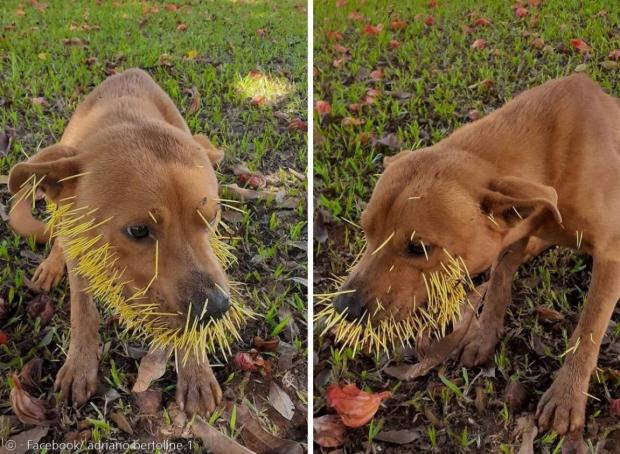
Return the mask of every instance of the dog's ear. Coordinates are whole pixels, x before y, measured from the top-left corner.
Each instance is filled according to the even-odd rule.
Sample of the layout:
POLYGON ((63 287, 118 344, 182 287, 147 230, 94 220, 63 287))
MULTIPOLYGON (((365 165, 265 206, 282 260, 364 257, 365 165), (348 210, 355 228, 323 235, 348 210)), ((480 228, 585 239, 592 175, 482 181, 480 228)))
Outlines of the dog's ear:
POLYGON ((208 137, 202 134, 198 134, 193 136, 194 140, 200 145, 204 148, 211 163, 214 165, 218 164, 224 157, 224 152, 214 146, 208 138, 208 137))
POLYGON ((401 151, 395 155, 389 156, 385 156, 383 160, 383 165, 384 169, 393 164, 394 162, 411 153, 411 150, 405 150, 401 151))
POLYGON ((511 229, 524 234, 530 229, 534 227, 535 219, 544 212, 550 213, 558 224, 562 224, 562 217, 557 206, 558 200, 557 192, 552 187, 511 176, 506 176, 491 181, 486 191, 482 194, 481 209, 492 217, 493 228, 497 230, 506 231, 511 229))
POLYGON ((36 180, 41 182, 36 186, 43 191, 49 199, 54 200, 59 196, 68 185, 73 185, 76 181, 68 178, 81 172, 81 163, 78 156, 78 152, 75 148, 62 144, 55 144, 40 151, 34 156, 27 161, 15 165, 11 170, 9 174, 8 187, 11 193, 15 194, 25 187, 29 179, 36 175, 36 180))

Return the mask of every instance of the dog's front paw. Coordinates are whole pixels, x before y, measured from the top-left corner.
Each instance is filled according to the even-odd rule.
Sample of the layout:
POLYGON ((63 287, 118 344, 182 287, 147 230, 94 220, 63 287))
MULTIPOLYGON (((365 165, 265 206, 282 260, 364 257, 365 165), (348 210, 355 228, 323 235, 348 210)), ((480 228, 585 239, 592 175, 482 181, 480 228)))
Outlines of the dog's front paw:
POLYGON ((476 325, 472 326, 461 343, 462 352, 461 355, 461 363, 466 367, 472 367, 482 365, 488 363, 492 358, 501 335, 502 330, 501 327, 476 325))
POLYGON ((538 404, 536 415, 538 419, 539 427, 543 430, 552 430, 561 435, 582 429, 585 423, 585 415, 587 399, 586 395, 588 382, 583 385, 583 381, 578 376, 570 374, 567 370, 563 368, 559 372, 556 378, 549 389, 544 393, 538 404))
POLYGON ((176 401, 180 408, 190 415, 197 414, 205 416, 211 414, 221 402, 222 398, 222 392, 218 382, 212 371, 210 365, 205 361, 198 363, 190 358, 184 366, 179 365, 178 374, 178 381, 176 389, 176 401))
POLYGON ((92 356, 82 356, 78 359, 70 355, 58 373, 54 385, 54 390, 60 391, 65 401, 70 400, 74 406, 79 407, 86 403, 91 396, 96 392, 97 385, 98 361, 96 355, 92 356))
POLYGON ((57 286, 60 282, 64 274, 65 266, 64 258, 60 255, 55 256, 51 255, 43 261, 37 268, 33 276, 33 283, 45 292, 49 292, 52 288, 57 286))

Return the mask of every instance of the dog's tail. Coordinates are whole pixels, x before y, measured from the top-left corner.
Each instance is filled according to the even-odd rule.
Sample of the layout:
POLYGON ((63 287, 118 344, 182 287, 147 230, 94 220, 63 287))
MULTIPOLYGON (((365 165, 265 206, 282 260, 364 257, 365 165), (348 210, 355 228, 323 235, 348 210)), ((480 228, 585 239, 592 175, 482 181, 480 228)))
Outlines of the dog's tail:
POLYGON ((46 229, 46 225, 42 221, 35 219, 32 214, 30 202, 29 198, 25 198, 17 199, 11 208, 9 215, 9 224, 16 233, 23 237, 27 237, 32 236, 37 243, 41 244, 47 242, 50 237, 49 231, 46 229))

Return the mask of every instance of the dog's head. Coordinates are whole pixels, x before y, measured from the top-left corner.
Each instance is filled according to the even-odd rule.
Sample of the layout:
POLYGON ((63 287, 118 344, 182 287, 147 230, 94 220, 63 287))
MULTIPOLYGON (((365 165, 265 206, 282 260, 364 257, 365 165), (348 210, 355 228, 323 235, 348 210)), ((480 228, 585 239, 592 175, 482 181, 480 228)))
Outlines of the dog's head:
MULTIPOLYGON (((360 221, 368 244, 359 262, 351 272, 334 302, 337 312, 345 311, 349 320, 369 317, 374 324, 389 318, 401 320, 420 310, 430 314, 428 288, 434 289, 433 304, 449 304, 442 292, 458 284, 459 274, 474 276, 490 268, 506 246, 530 234, 544 216, 554 216, 557 222, 562 223, 557 206, 557 195, 554 189, 515 177, 493 178, 492 165, 467 153, 443 148, 439 144, 430 149, 402 153, 385 161, 386 171, 379 179, 360 221)), ((442 308, 434 308, 435 313, 440 313, 442 308)))
POLYGON ((123 294, 128 298, 140 289, 148 289, 144 296, 157 305, 157 312, 173 315, 164 318, 171 329, 182 328, 190 318, 200 325, 218 318, 227 312, 230 302, 227 276, 212 247, 210 239, 218 222, 220 206, 214 165, 222 159, 223 153, 217 149, 203 136, 191 136, 173 128, 154 123, 139 127, 120 125, 95 133, 78 148, 59 144, 46 148, 27 161, 16 165, 10 172, 9 187, 13 194, 35 180, 48 199, 57 204, 81 209, 77 214, 94 226, 83 234, 89 238, 99 237, 97 244, 108 244, 115 257, 114 269, 123 283, 123 294))

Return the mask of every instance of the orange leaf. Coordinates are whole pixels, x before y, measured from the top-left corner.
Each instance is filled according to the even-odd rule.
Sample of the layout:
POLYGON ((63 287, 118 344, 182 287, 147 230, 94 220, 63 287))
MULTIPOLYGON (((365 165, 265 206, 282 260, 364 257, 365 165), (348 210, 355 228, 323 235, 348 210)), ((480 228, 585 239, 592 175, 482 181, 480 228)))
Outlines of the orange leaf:
POLYGON ((329 406, 334 408, 339 415, 346 426, 354 428, 363 426, 371 420, 377 411, 382 400, 392 397, 389 391, 379 393, 369 393, 361 390, 354 384, 348 384, 343 387, 336 385, 330 385, 327 389, 327 402, 329 406))
POLYGON ((253 106, 264 106, 267 102, 267 98, 263 95, 254 95, 250 100, 250 104, 253 106))
POLYGON ((348 48, 339 44, 334 44, 333 46, 334 50, 340 53, 346 53, 350 50, 348 48))
POLYGON ((435 23, 435 19, 434 16, 429 16, 424 20, 425 25, 430 26, 431 26, 435 23))
POLYGON ((540 321, 545 322, 550 322, 550 323, 562 321, 565 319, 564 315, 554 309, 549 308, 542 306, 538 306, 536 310, 540 321))
POLYGON ((267 30, 263 28, 260 28, 256 30, 256 35, 259 36, 265 36, 267 32, 267 30))
POLYGON ((620 58, 620 49, 615 49, 609 53, 608 58, 612 59, 613 60, 619 60, 620 58))
POLYGON ((166 10, 171 11, 178 11, 179 8, 178 5, 174 4, 166 4, 165 7, 166 10))
POLYGON ((391 49, 395 49, 399 47, 400 47, 400 42, 397 40, 394 39, 389 42, 389 46, 391 49))
POLYGON ((342 39, 343 37, 342 33, 337 31, 336 31, 331 30, 326 33, 329 40, 338 41, 342 39))
POLYGON ((176 28, 177 31, 184 32, 188 29, 188 26, 184 23, 180 23, 176 28))
POLYGON ((348 17, 350 20, 359 21, 364 21, 365 19, 365 17, 358 11, 351 11, 353 12, 349 13, 348 17))
POLYGON ((321 100, 320 100, 315 103, 315 109, 319 115, 323 116, 329 114, 331 111, 331 106, 329 102, 321 100))
POLYGON ((397 17, 396 17, 390 22, 390 26, 392 30, 397 31, 395 30, 400 30, 406 28, 407 24, 407 22, 397 17))
POLYGON ((537 7, 540 3, 540 0, 528 0, 529 5, 533 7, 537 7))
POLYGON ((485 18, 478 18, 474 23, 475 26, 489 26, 491 23, 491 21, 485 18))
POLYGON ((480 50, 485 48, 486 46, 486 40, 481 38, 477 39, 476 39, 471 46, 472 49, 476 49, 480 50))
POLYGON ((345 6, 346 6, 347 0, 337 0, 336 3, 336 7, 341 8, 345 6))
POLYGON ((379 80, 383 78, 384 76, 384 72, 382 68, 378 68, 370 73, 370 77, 374 80, 379 80))
POLYGON ((372 25, 372 24, 368 24, 362 29, 363 33, 364 33, 370 36, 377 36, 383 29, 383 24, 379 24, 375 26, 372 25))
POLYGON ((0 345, 3 345, 7 343, 8 341, 8 337, 4 332, 0 330, 0 345))
POLYGON ((581 39, 571 39, 570 41, 570 45, 576 50, 580 53, 583 54, 590 52, 592 49, 586 42, 581 39))
POLYGON ((542 49, 544 47, 545 43, 543 38, 538 37, 533 40, 531 44, 534 48, 538 49, 542 49))
POLYGON ((437 5, 437 0, 429 0, 427 5, 429 9, 430 8, 435 8, 437 5))

